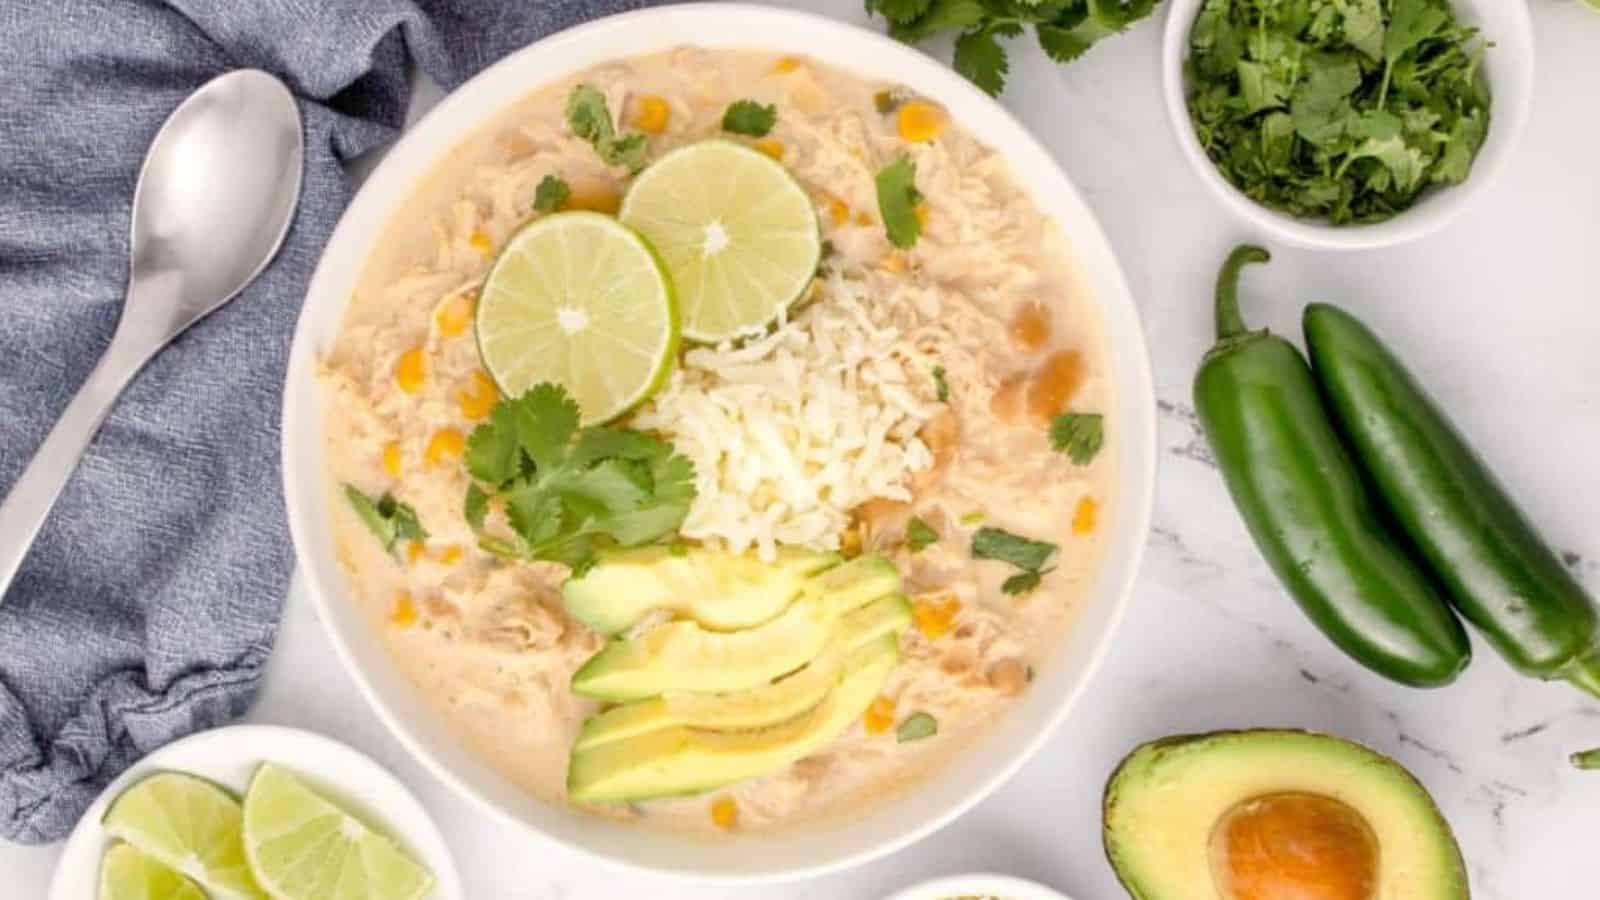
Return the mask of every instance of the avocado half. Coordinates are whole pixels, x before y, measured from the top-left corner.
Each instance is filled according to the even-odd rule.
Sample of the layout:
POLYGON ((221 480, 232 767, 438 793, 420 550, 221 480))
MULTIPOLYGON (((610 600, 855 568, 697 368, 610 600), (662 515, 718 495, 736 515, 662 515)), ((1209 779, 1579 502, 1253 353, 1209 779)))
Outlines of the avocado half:
POLYGON ((1275 795, 1296 794, 1330 798, 1355 811, 1366 822, 1377 845, 1376 882, 1370 896, 1384 900, 1468 900, 1469 890, 1463 858, 1452 831, 1425 788, 1397 762, 1363 746, 1332 736, 1293 730, 1250 730, 1174 736, 1142 745, 1126 757, 1109 780, 1104 797, 1103 840, 1110 863, 1127 891, 1137 900, 1229 900, 1213 876, 1212 835, 1219 820, 1246 801, 1275 795))

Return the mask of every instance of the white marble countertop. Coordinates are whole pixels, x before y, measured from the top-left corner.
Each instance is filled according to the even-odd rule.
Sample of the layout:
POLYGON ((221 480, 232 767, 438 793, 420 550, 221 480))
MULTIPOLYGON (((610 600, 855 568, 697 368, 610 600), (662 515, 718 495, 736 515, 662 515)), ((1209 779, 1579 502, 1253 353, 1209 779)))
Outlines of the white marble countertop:
MULTIPOLYGON (((473 900, 597 900, 616 897, 869 900, 930 876, 982 868, 1045 881, 1080 900, 1123 898, 1101 851, 1099 800, 1104 780, 1121 755, 1138 742, 1167 733, 1260 725, 1308 726, 1358 739, 1403 761, 1430 787, 1460 838, 1479 900, 1592 897, 1600 880, 1600 773, 1578 773, 1563 762, 1568 750, 1600 744, 1600 704, 1570 688, 1522 680, 1478 640, 1475 664, 1455 686, 1426 693, 1382 681, 1344 658, 1292 607, 1249 542, 1197 433, 1188 399, 1194 366, 1210 342, 1210 283, 1227 248, 1258 235, 1228 216, 1185 164, 1165 122, 1158 80, 1158 27, 1149 23, 1062 69, 1021 41, 1012 50, 1013 80, 1004 101, 1054 151, 1100 216, 1123 263, 1148 328, 1160 399, 1164 454, 1151 550, 1111 658, 1067 723, 1015 780, 962 819, 908 850, 847 873, 781 887, 712 889, 607 871, 489 820, 431 776, 388 735, 339 664, 304 593, 293 591, 265 690, 248 720, 298 726, 337 737, 376 757, 409 784, 440 821, 473 900)), ((1295 335, 1301 301, 1334 299, 1357 311, 1401 351, 1588 584, 1600 591, 1600 466, 1600 141, 1600 18, 1568 0, 1533 0, 1539 73, 1530 129, 1504 176, 1455 226, 1419 244, 1356 256, 1277 250, 1273 265, 1252 271, 1246 290, 1253 320, 1295 335)), ((1 895, 43 898, 59 849, 0 846, 1 895)), ((850 21, 865 21, 859 0, 798 2, 850 21)))

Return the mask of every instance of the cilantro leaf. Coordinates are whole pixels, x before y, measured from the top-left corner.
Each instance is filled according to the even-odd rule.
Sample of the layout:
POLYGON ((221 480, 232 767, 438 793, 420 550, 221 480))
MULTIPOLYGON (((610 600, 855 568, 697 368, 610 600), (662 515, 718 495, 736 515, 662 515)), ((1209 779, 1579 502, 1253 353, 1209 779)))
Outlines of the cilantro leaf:
POLYGON ((547 383, 536 386, 519 397, 504 399, 468 439, 464 463, 472 479, 463 504, 464 517, 480 535, 480 545, 487 551, 506 558, 562 562, 578 573, 586 569, 600 550, 616 545, 631 546, 653 542, 674 534, 681 525, 696 494, 693 465, 667 442, 646 433, 612 427, 580 428, 580 410, 562 386, 547 383), (514 539, 483 533, 489 504, 500 500, 514 539))
POLYGON ((906 529, 907 545, 914 554, 939 541, 939 534, 919 516, 912 516, 908 522, 906 529))
POLYGON ((946 378, 946 369, 941 365, 936 365, 932 371, 932 377, 935 383, 936 397, 939 402, 948 403, 950 395, 950 390, 948 382, 946 378))
POLYGON ((922 197, 915 185, 915 163, 907 156, 903 156, 878 172, 875 179, 876 191, 880 214, 890 241, 894 246, 904 249, 915 245, 920 235, 921 223, 916 214, 916 206, 922 197))
POLYGON ((775 105, 764 105, 748 99, 743 99, 731 103, 726 109, 721 121, 721 127, 723 131, 754 137, 764 137, 772 130, 777 118, 777 110, 775 105))
POLYGON ((966 77, 989 95, 997 96, 1003 91, 1009 67, 1006 51, 997 40, 997 36, 1013 36, 1020 32, 1020 27, 1013 25, 990 25, 963 33, 956 41, 952 65, 956 71, 966 77))
POLYGON ((1003 593, 1009 596, 1021 596, 1030 593, 1040 585, 1044 572, 1032 571, 1024 571, 1009 577, 1002 584, 1001 589, 1003 593))
POLYGON ((932 0, 867 0, 867 12, 880 14, 893 23, 909 23, 926 14, 932 4, 932 0))
POLYGON ((1103 416, 1099 414, 1077 413, 1067 412, 1054 417, 1050 426, 1050 439, 1054 449, 1067 455, 1075 465, 1085 465, 1092 461, 1101 449, 1103 442, 1103 416))
POLYGON ((413 508, 395 499, 392 494, 386 493, 375 501, 353 486, 345 484, 344 494, 359 518, 378 540, 386 551, 392 551, 400 540, 422 541, 427 539, 428 533, 421 524, 413 508))
POLYGON ((971 544, 971 553, 974 558, 996 560, 1007 562, 1025 571, 1036 572, 1043 568, 1059 548, 1054 544, 1031 540, 1001 529, 990 527, 982 527, 974 534, 971 544))
POLYGON ((647 140, 644 134, 635 132, 623 136, 616 133, 604 95, 596 88, 587 84, 576 85, 569 95, 566 111, 568 126, 574 135, 591 143, 603 161, 612 166, 626 166, 630 172, 636 172, 643 166, 647 140))
POLYGON ((898 743, 905 743, 925 739, 936 735, 938 731, 938 723, 935 717, 926 712, 918 711, 909 716, 896 727, 896 738, 898 743))
POLYGON ((888 16, 890 36, 910 44, 939 33, 950 31, 963 31, 981 23, 989 14, 981 0, 933 0, 924 15, 913 20, 898 20, 888 16))
POLYGON ((1383 44, 1383 56, 1386 61, 1394 62, 1423 42, 1437 35, 1451 20, 1451 15, 1429 0, 1394 0, 1392 17, 1385 33, 1383 44))
POLYGON ((546 174, 536 186, 534 205, 534 210, 543 213, 550 213, 559 209, 570 197, 570 187, 567 182, 558 176, 551 174, 546 174))

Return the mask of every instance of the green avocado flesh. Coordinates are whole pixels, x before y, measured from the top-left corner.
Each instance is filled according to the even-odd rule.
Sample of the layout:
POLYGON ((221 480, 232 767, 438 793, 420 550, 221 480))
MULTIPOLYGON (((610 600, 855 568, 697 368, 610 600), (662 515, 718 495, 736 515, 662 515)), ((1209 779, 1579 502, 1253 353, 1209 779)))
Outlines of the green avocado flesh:
POLYGON ((674 692, 721 693, 756 688, 807 665, 823 651, 840 617, 899 589, 899 575, 893 564, 880 557, 864 557, 828 571, 809 582, 805 590, 774 618, 751 628, 729 632, 709 630, 693 620, 680 619, 657 626, 632 639, 614 639, 573 674, 572 690, 579 695, 618 703, 674 692))
POLYGON ((1452 832, 1426 790, 1398 763, 1362 746, 1331 736, 1296 731, 1258 730, 1174 737, 1143 745, 1127 757, 1109 780, 1104 800, 1104 841, 1107 855, 1120 880, 1135 900, 1226 900, 1213 877, 1210 843, 1214 827, 1225 814, 1244 801, 1276 794, 1310 794, 1339 801, 1363 817, 1378 844, 1377 882, 1372 896, 1386 900, 1467 900, 1469 893, 1463 859, 1452 832))
POLYGON ((770 565, 750 556, 697 546, 679 552, 663 545, 612 552, 584 576, 570 579, 561 588, 568 613, 601 634, 616 634, 631 628, 654 610, 663 610, 694 621, 710 629, 726 631, 746 628, 766 622, 781 613, 801 592, 809 577, 839 564, 839 555, 792 548, 781 549, 776 561, 770 565))
POLYGON ((899 657, 897 634, 885 634, 849 655, 836 686, 815 706, 793 718, 764 729, 723 732, 677 725, 577 750, 570 757, 567 792, 574 801, 590 803, 628 801, 706 792, 735 782, 772 773, 826 746, 848 730, 877 696, 899 657))
POLYGON ((674 693, 616 707, 586 720, 573 748, 577 751, 675 726, 729 731, 758 729, 789 720, 816 706, 838 683, 852 654, 888 634, 898 633, 910 626, 911 609, 903 596, 891 594, 842 617, 823 652, 809 664, 777 681, 735 693, 713 694, 674 693))

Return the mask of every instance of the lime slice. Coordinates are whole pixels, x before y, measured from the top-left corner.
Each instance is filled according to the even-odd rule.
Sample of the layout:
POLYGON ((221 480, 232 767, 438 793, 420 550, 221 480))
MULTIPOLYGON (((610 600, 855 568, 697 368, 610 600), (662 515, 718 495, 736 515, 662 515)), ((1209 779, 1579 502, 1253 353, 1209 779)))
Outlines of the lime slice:
POLYGON ((622 221, 639 231, 660 253, 678 293, 683 316, 683 334, 692 340, 713 343, 761 332, 804 292, 815 275, 822 249, 816 212, 806 192, 781 164, 749 147, 723 140, 707 140, 668 153, 638 175, 619 212, 622 221))
POLYGON ((372 831, 348 813, 311 791, 285 770, 266 763, 258 769, 249 786, 244 802, 244 842, 250 865, 262 885, 277 900, 412 900, 426 895, 433 885, 433 876, 401 852, 388 839, 372 831))
POLYGON ((610 420, 636 405, 662 386, 675 358, 678 340, 677 310, 669 281, 653 250, 638 234, 610 217, 590 212, 571 212, 541 217, 512 236, 489 271, 478 303, 477 334, 482 361, 505 395, 514 397, 545 381, 562 385, 579 405, 584 425, 610 420))
POLYGON ((107 852, 102 863, 98 899, 103 900, 206 900, 205 895, 195 884, 179 873, 126 843, 117 843, 107 852))
POLYGON ((114 799, 102 823, 108 833, 199 883, 214 898, 257 900, 266 896, 250 873, 240 837, 241 811, 239 803, 229 793, 209 781, 179 773, 162 773, 144 779, 114 799))

